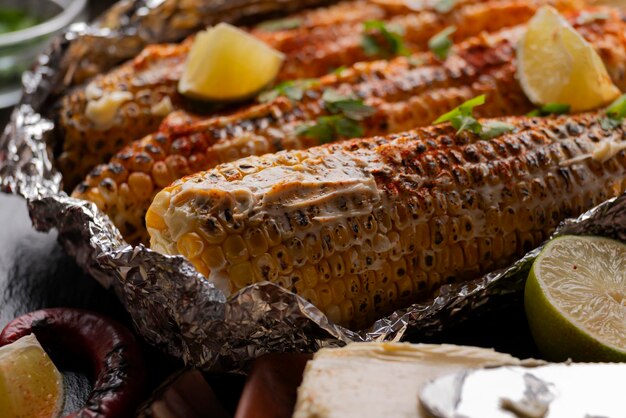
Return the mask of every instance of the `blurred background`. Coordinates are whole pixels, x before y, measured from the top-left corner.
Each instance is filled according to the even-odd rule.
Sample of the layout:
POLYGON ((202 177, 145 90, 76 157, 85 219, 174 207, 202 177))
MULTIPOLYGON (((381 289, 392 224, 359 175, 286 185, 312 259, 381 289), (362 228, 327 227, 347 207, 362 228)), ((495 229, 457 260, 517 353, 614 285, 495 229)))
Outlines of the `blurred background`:
POLYGON ((4 128, 10 116, 12 107, 20 98, 21 74, 32 65, 38 55, 49 43, 51 39, 69 25, 74 23, 92 20, 113 3, 115 0, 0 0, 0 127, 4 128))

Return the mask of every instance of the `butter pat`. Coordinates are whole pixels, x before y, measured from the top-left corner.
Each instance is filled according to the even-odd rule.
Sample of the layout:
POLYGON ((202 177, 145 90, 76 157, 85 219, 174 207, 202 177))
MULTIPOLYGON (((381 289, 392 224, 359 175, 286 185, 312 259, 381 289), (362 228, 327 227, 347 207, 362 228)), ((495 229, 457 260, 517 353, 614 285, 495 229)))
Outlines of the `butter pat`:
POLYGON ((134 98, 133 93, 122 91, 117 91, 104 95, 98 99, 89 101, 87 104, 85 113, 88 119, 94 124, 97 129, 103 130, 108 128, 112 125, 119 108, 122 104, 131 100, 134 98))
POLYGON ((493 350, 463 346, 396 343, 353 343, 341 349, 321 349, 306 366, 303 381, 298 391, 298 397, 293 418, 335 418, 351 416, 363 418, 428 417, 419 404, 418 396, 423 386, 434 378, 465 369, 499 365, 518 365, 521 361, 509 355, 498 353, 493 350))

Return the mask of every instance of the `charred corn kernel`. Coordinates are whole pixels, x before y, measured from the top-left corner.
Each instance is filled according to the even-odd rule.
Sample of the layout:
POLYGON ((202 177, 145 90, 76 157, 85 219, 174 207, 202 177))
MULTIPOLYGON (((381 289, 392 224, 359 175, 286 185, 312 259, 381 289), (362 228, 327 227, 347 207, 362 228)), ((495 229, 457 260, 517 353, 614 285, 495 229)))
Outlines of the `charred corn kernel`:
POLYGON ((325 260, 322 260, 321 262, 317 264, 318 273, 319 273, 318 277, 321 283, 328 283, 331 279, 332 278, 332 274, 329 262, 325 260))
POLYGON ((252 263, 255 275, 257 277, 262 281, 275 281, 277 278, 279 273, 276 259, 269 254, 265 253, 255 258, 252 263))
POLYGON ((198 233, 210 244, 220 244, 226 239, 227 235, 226 231, 220 223, 216 218, 208 218, 201 223, 198 229, 198 233))
POLYGON ((280 245, 271 249, 270 253, 273 258, 277 260, 279 271, 282 275, 288 274, 292 271, 293 267, 292 257, 287 249, 284 245, 280 245))
POLYGON ((205 246, 204 242, 200 236, 195 233, 191 232, 183 235, 180 239, 177 244, 177 248, 180 254, 188 258, 193 259, 197 258, 203 253, 205 246))
POLYGON ((347 276, 344 280, 346 284, 348 294, 348 298, 351 299, 355 296, 361 293, 361 285, 359 277, 355 275, 352 274, 347 276))
POLYGON ((371 214, 368 215, 362 219, 362 223, 361 223, 364 234, 366 237, 371 238, 376 233, 377 229, 377 223, 375 217, 371 214))
POLYGON ((274 246, 280 244, 281 240, 281 233, 277 224, 273 219, 269 219, 264 225, 269 247, 270 246, 274 246))
POLYGON ((532 178, 545 179, 549 173, 572 179, 571 168, 561 160, 543 159, 550 148, 570 139, 553 133, 566 129, 579 132, 567 158, 580 156, 604 135, 611 138, 623 135, 626 128, 617 127, 617 132, 600 129, 597 114, 538 119, 506 119, 517 128, 504 138, 484 140, 470 133, 459 135, 449 126, 439 126, 391 137, 354 140, 303 151, 284 152, 298 163, 276 166, 272 155, 242 160, 238 163, 190 176, 156 197, 153 211, 163 219, 161 229, 153 227, 155 250, 185 254, 194 262, 199 259, 205 264, 198 269, 229 278, 234 292, 251 281, 270 280, 317 303, 326 314, 361 328, 381 315, 416 301, 418 297, 432 297, 441 285, 474 278, 508 264, 539 244, 564 217, 573 215, 604 199, 621 192, 626 166, 616 173, 604 170, 582 177, 575 192, 564 187, 550 191, 550 197, 533 193, 532 178), (214 221, 226 236, 218 245, 205 240, 207 227, 214 221), (469 184, 456 181, 455 169, 464 168, 471 176, 469 184), (524 181, 531 196, 520 200, 517 182, 524 181), (267 238, 268 221, 276 222, 276 238, 267 238), (172 239, 169 234, 186 226, 189 234, 172 239), (429 186, 420 188, 406 180, 416 178, 429 186), (574 193, 580 203, 564 202, 574 193), (239 172, 228 181, 222 173, 239 172), (210 259, 218 248, 218 263, 210 259), (370 219, 377 227, 365 226, 370 219), (204 240, 203 247, 195 241, 204 240))
POLYGON ((328 260, 333 278, 340 278, 344 275, 346 270, 345 265, 343 258, 340 254, 333 254, 328 260))

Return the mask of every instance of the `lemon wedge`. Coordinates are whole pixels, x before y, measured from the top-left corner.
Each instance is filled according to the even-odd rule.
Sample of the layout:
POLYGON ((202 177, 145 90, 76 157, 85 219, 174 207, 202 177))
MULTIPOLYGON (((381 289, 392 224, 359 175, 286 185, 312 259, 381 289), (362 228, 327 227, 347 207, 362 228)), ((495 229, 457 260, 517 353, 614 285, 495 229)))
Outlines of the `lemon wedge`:
POLYGON ((601 59, 592 46, 551 6, 542 6, 528 24, 527 30, 519 44, 517 50, 518 69, 517 76, 526 95, 535 104, 539 106, 551 103, 568 104, 574 113, 594 109, 607 104, 620 95, 619 89, 613 84, 601 59))
POLYGON ((61 375, 39 343, 34 335, 28 335, 8 345, 0 347, 0 415, 4 418, 47 418, 58 417, 61 412, 64 398, 63 381, 61 375))
POLYGON ((242 100, 253 96, 272 82, 278 74, 284 60, 284 54, 275 50, 257 38, 231 25, 225 23, 221 23, 212 28, 197 34, 185 64, 183 73, 178 85, 178 91, 183 95, 200 100, 213 101, 231 101, 242 100))
POLYGON ((620 242, 600 237, 564 236, 549 242, 534 262, 526 285, 524 302, 530 328, 535 341, 540 350, 548 360, 559 361, 570 358, 576 361, 626 361, 626 245, 620 242))

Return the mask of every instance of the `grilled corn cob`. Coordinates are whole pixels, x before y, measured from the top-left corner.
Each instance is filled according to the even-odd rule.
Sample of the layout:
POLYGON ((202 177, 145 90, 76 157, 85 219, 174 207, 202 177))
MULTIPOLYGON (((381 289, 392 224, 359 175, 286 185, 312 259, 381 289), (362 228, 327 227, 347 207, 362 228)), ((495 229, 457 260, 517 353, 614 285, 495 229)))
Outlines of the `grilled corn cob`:
MULTIPOLYGON (((304 121, 313 119, 326 113, 321 98, 323 91, 331 87, 366 99, 366 103, 376 108, 377 113, 363 122, 364 134, 368 136, 388 134, 430 124, 436 117, 474 96, 487 93, 487 104, 476 109, 478 115, 484 117, 524 114, 532 108, 515 79, 514 46, 522 28, 513 29, 468 40, 458 46, 455 54, 441 65, 431 54, 417 55, 423 64, 415 68, 407 58, 357 65, 339 76, 330 75, 322 79, 319 85, 311 89, 300 102, 296 103, 282 97, 271 103, 255 106, 234 115, 199 121, 183 113, 173 113, 164 123, 161 132, 134 143, 116 155, 109 164, 97 167, 74 192, 73 196, 95 202, 120 229, 129 243, 148 242, 144 222, 145 213, 156 192, 180 177, 253 154, 258 155, 283 149, 304 148, 319 144, 315 138, 299 137, 293 134, 295 128, 304 121)), ((626 59, 626 25, 616 14, 609 19, 576 27, 599 51, 613 79, 622 90, 626 90, 626 81, 623 76, 626 59)))
MULTIPOLYGON (((112 154, 131 141, 155 131, 164 116, 184 104, 176 88, 192 38, 179 45, 156 45, 148 47, 134 60, 105 75, 96 78, 83 89, 78 90, 63 99, 60 115, 60 125, 64 133, 64 149, 58 160, 67 187, 73 188, 95 165, 109 160, 112 154)), ((333 7, 296 15, 299 27, 275 32, 258 28, 251 31, 270 45, 286 54, 287 58, 278 80, 320 76, 337 67, 376 58, 367 54, 360 44, 364 33, 363 21, 380 19, 404 32, 406 47, 413 52, 425 49, 429 38, 447 26, 455 24, 458 28, 454 36, 457 41, 485 30, 493 30, 527 21, 541 4, 555 2, 562 10, 572 7, 568 0, 490 0, 480 3, 469 1, 461 2, 450 13, 442 15, 430 10, 416 12, 408 9, 387 8, 364 1, 343 3, 333 7)))
POLYGON ((488 141, 466 132, 457 135, 450 125, 431 127, 389 137, 353 140, 309 149, 242 159, 177 181, 157 195, 146 216, 152 249, 168 254, 184 254, 203 275, 229 294, 255 282, 272 281, 310 301, 337 323, 359 328, 396 309, 433 294, 441 284, 468 280, 508 264, 543 241, 564 218, 575 216, 608 198, 622 193, 626 186, 626 153, 622 151, 601 163, 589 157, 604 141, 624 144, 625 127, 603 130, 598 113, 550 119, 510 118, 504 121, 515 126, 515 132, 488 141))

